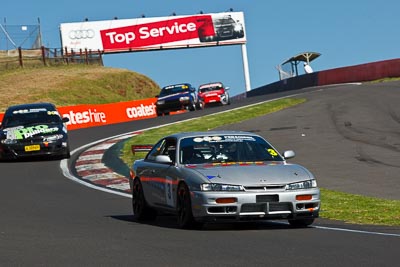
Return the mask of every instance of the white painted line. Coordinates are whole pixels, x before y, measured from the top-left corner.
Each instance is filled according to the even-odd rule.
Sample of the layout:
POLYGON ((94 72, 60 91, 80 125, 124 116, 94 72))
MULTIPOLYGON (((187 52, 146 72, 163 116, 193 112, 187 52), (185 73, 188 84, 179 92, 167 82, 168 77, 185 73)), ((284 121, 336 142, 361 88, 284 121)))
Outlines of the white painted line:
POLYGON ((319 229, 328 230, 339 231, 348 232, 357 233, 373 235, 391 236, 396 237, 400 237, 400 234, 386 233, 369 231, 357 230, 342 228, 329 227, 319 226, 312 226, 310 227, 319 229))
POLYGON ((108 149, 117 143, 117 141, 110 143, 109 142, 100 144, 101 145, 97 145, 87 150, 88 151, 104 150, 108 149))
POLYGON ((114 188, 120 190, 129 190, 130 188, 129 183, 122 183, 120 184, 110 185, 107 187, 114 188))

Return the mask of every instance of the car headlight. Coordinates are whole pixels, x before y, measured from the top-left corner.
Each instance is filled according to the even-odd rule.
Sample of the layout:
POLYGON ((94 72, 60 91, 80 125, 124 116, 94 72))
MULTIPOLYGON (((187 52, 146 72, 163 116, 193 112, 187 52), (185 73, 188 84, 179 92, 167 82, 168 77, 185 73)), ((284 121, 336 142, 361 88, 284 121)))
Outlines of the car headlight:
POLYGON ((288 190, 299 190, 304 189, 315 188, 317 187, 317 183, 315 179, 311 179, 313 180, 309 180, 300 182, 293 183, 286 185, 285 189, 288 190))
POLYGON ((204 183, 206 184, 201 184, 201 190, 204 191, 244 191, 244 190, 243 186, 239 185, 220 184, 214 183, 204 183))
POLYGON ((234 27, 234 31, 238 32, 242 31, 243 27, 239 24, 236 24, 234 27))
POLYGON ((180 99, 180 103, 181 102, 189 101, 191 99, 187 96, 183 97, 180 97, 179 101, 180 99))
POLYGON ((17 142, 17 140, 15 139, 4 139, 0 141, 2 142, 0 143, 7 145, 16 144, 17 142))
POLYGON ((163 100, 159 100, 158 102, 157 100, 157 105, 162 105, 166 102, 163 100))
POLYGON ((59 140, 63 138, 63 135, 61 134, 57 134, 55 135, 45 136, 43 139, 43 141, 51 142, 54 141, 59 140))

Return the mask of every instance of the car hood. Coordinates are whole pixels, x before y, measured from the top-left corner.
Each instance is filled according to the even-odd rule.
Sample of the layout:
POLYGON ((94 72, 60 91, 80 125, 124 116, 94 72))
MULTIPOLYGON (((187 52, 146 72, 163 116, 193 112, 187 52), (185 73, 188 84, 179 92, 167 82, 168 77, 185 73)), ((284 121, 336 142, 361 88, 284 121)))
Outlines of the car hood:
POLYGON ((44 136, 58 134, 67 133, 66 127, 62 124, 58 124, 50 123, 52 124, 44 123, 36 123, 36 124, 16 126, 17 127, 11 127, 2 129, 0 133, 2 139, 18 140, 22 140, 32 138, 39 136, 44 136))
POLYGON ((193 170, 206 177, 210 182, 217 183, 249 185, 265 185, 267 184, 282 185, 295 182, 307 180, 314 178, 312 174, 306 169, 299 165, 278 163, 280 164, 265 164, 261 165, 257 164, 243 166, 239 164, 223 166, 214 166, 210 167, 203 165, 198 165, 193 170))
POLYGON ((158 100, 163 100, 165 101, 179 99, 181 97, 188 96, 190 95, 189 92, 180 92, 182 93, 178 93, 165 96, 159 97, 158 96, 158 100))
POLYGON ((224 91, 222 90, 212 90, 214 91, 209 91, 200 93, 198 94, 204 97, 211 96, 212 96, 224 94, 224 91))

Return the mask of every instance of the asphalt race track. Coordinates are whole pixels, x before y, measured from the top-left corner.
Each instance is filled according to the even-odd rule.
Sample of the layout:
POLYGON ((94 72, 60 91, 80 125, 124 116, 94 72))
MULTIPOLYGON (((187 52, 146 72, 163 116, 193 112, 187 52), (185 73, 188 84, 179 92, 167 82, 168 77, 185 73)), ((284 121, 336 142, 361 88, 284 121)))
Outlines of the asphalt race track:
MULTIPOLYGON (((202 231, 177 230, 174 217, 164 216, 149 224, 141 224, 132 220, 131 202, 129 198, 96 190, 74 182, 64 177, 60 168, 60 161, 0 162, 0 266, 253 266, 398 266, 398 252, 400 245, 400 228, 364 225, 353 225, 320 219, 311 227, 303 229, 292 229, 284 221, 247 224, 208 225, 202 231)), ((129 123, 70 131, 72 150, 101 139, 158 125, 236 107, 242 105, 295 93, 303 93, 298 96, 308 98, 306 103, 280 112, 234 125, 226 125, 222 129, 230 129, 254 131, 264 136, 274 144, 278 150, 294 149, 297 155, 292 161, 303 164, 314 172, 321 187, 353 193, 400 200, 399 172, 400 163, 400 82, 359 85, 345 85, 308 89, 248 99, 229 106, 129 123)), ((69 161, 71 168, 79 153, 75 153, 69 161)))

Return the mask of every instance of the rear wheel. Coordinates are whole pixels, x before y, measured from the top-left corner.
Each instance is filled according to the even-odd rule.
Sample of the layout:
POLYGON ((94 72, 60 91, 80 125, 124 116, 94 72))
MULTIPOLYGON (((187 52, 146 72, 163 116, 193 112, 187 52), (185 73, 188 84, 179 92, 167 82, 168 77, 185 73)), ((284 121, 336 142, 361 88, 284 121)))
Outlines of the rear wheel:
POLYGON ((294 227, 299 228, 306 227, 310 225, 314 222, 314 218, 309 218, 307 219, 300 219, 290 220, 288 221, 291 226, 294 227))
POLYGON ((154 220, 157 216, 156 212, 147 205, 144 195, 143 190, 142 184, 138 178, 137 178, 133 180, 132 193, 132 204, 134 219, 137 220, 154 220))

